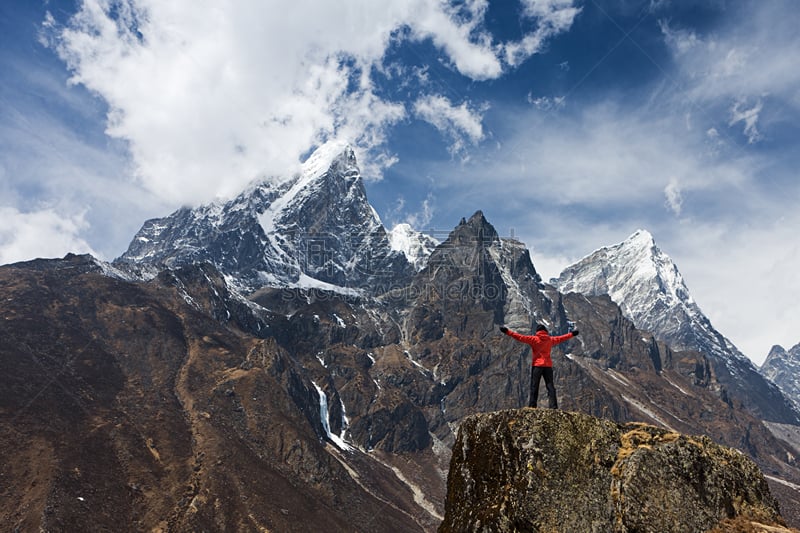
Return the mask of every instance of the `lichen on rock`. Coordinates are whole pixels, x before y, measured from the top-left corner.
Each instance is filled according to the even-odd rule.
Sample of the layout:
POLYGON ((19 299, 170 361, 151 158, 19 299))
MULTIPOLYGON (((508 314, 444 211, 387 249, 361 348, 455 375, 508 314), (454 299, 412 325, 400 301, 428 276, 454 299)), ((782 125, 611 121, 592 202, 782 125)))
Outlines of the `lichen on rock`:
POLYGON ((582 414, 555 410, 521 409, 474 415, 466 418, 461 424, 451 460, 445 518, 439 532, 493 531, 604 532, 679 532, 706 531, 734 519, 781 526, 783 522, 763 474, 751 460, 738 451, 715 444, 708 438, 683 435, 666 429, 644 424, 620 424, 582 414))

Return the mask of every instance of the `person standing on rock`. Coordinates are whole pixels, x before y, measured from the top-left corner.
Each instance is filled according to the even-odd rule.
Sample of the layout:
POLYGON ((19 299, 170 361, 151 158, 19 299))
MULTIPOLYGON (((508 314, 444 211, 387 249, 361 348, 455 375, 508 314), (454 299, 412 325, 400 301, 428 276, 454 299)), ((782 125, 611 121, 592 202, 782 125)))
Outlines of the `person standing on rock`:
POLYGON ((551 354, 551 347, 579 335, 578 329, 560 336, 550 336, 545 326, 540 324, 536 326, 535 335, 524 335, 511 330, 505 326, 500 326, 500 331, 518 341, 530 345, 532 352, 532 367, 530 387, 529 407, 537 407, 540 380, 543 376, 548 394, 549 408, 558 409, 551 354))

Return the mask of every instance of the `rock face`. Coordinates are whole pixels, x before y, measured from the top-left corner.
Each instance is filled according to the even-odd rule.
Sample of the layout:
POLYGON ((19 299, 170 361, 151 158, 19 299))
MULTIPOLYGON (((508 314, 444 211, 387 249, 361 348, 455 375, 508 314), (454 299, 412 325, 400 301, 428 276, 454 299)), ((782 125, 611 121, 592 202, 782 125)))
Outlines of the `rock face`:
POLYGON ((738 451, 715 444, 707 437, 692 437, 644 424, 621 424, 576 413, 525 408, 470 416, 462 423, 453 451, 448 482, 445 518, 439 532, 510 532, 514 531, 583 532, 630 532, 677 533, 707 531, 726 521, 741 524, 747 522, 783 526, 778 507, 761 472, 753 462, 738 451))
POLYGON ((523 244, 500 237, 479 211, 458 225, 406 287, 377 296, 290 287, 261 289, 246 299, 228 285, 228 278, 209 262, 164 269, 146 282, 84 255, 0 267, 0 424, 0 493, 17 497, 0 499, 0 523, 6 530, 127 530, 193 531, 258 529, 350 531, 435 531, 444 516, 447 470, 459 423, 471 414, 519 407, 527 401, 531 350, 497 331, 501 323, 526 332, 540 321, 559 334, 577 322, 581 336, 552 350, 561 407, 625 423, 639 420, 688 434, 700 434, 749 454, 766 472, 791 524, 800 523, 786 508, 800 509, 793 487, 800 482, 792 436, 776 439, 760 421, 742 409, 734 390, 727 402, 704 386, 709 374, 703 354, 675 351, 636 327, 607 296, 565 295, 543 285, 523 244))

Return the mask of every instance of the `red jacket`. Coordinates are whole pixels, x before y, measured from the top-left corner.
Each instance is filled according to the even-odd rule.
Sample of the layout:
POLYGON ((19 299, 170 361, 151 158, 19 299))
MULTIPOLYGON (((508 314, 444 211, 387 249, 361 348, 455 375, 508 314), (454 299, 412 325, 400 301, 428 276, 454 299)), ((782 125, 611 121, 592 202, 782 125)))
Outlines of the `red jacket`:
POLYGON ((532 366, 539 367, 552 367, 551 352, 552 346, 559 344, 575 336, 572 332, 558 336, 551 336, 545 331, 540 331, 533 335, 523 335, 509 329, 506 334, 518 341, 528 344, 532 350, 532 366))

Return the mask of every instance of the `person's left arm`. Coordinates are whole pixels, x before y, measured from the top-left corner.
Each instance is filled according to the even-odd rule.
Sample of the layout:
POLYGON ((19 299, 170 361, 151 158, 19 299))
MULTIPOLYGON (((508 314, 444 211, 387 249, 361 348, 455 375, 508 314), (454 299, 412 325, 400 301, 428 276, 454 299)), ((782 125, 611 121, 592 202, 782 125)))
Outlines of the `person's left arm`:
POLYGON ((578 335, 578 330, 566 334, 557 336, 551 336, 551 338, 553 345, 559 344, 565 341, 578 335))

